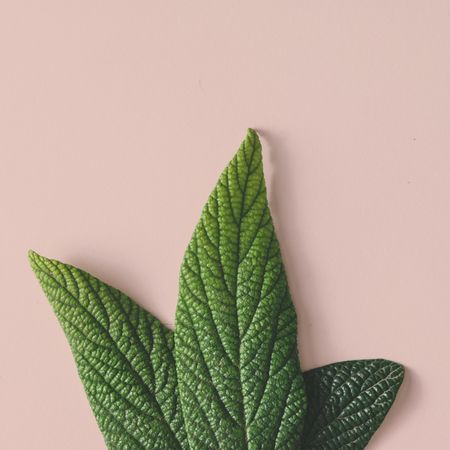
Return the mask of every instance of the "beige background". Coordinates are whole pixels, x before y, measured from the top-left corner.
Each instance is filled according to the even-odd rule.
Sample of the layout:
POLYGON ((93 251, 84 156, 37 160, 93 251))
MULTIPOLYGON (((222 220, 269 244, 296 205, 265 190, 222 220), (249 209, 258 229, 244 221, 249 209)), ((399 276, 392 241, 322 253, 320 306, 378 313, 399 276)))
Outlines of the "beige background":
POLYGON ((128 293, 167 323, 173 324, 180 261, 200 211, 218 175, 237 148, 249 125, 261 132, 272 209, 299 318, 303 368, 307 369, 339 360, 368 357, 388 357, 407 365, 406 381, 387 420, 368 448, 372 450, 449 449, 450 365, 449 202, 450 2, 437 0, 259 1, 16 1, 0 2, 0 228, 0 270, 1 302, 0 329, 0 449, 53 450, 104 449, 104 445, 80 385, 65 338, 26 262, 28 248, 82 267, 128 293))

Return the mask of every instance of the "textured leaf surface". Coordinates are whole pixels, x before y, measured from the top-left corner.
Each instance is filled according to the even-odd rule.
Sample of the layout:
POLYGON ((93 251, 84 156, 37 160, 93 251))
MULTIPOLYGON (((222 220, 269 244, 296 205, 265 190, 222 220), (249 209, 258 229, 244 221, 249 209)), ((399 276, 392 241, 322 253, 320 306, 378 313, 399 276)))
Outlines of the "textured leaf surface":
POLYGON ((181 268, 179 301, 176 314, 175 349, 181 398, 190 447, 196 449, 298 449, 306 403, 297 352, 297 322, 267 201, 260 142, 255 132, 251 129, 234 158, 222 174, 205 207, 187 250, 181 268))
POLYGON ((308 409, 304 431, 302 448, 307 450, 318 449, 328 450, 349 449, 355 450, 364 448, 387 414, 396 396, 398 390, 403 380, 404 370, 402 366, 394 362, 380 359, 373 360, 361 360, 340 362, 308 371, 304 375, 308 399, 308 409))
POLYGON ((104 435, 108 448, 117 450, 136 449, 180 449, 188 448, 177 390, 176 370, 173 353, 173 333, 164 327, 160 322, 122 293, 81 270, 54 260, 49 260, 30 251, 30 263, 58 318, 71 346, 81 379, 100 428, 104 435))

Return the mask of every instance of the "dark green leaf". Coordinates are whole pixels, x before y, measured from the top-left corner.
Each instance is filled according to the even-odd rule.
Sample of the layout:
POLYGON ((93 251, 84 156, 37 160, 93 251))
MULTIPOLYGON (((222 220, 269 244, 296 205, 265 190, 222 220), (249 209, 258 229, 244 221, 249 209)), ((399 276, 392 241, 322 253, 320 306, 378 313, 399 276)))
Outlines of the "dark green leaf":
POLYGON ((318 450, 363 449, 382 422, 393 402, 403 380, 404 370, 402 366, 394 362, 380 359, 339 362, 308 371, 304 375, 308 399, 308 410, 305 423, 302 449, 309 450, 318 450))

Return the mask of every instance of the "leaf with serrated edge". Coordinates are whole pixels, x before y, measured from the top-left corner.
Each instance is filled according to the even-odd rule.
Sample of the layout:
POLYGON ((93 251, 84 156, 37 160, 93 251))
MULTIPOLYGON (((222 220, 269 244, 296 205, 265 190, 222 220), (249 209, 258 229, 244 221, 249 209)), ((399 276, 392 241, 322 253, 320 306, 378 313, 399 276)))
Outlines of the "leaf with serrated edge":
POLYGON ((382 422, 389 410, 395 398, 404 376, 404 369, 401 365, 391 361, 378 359, 339 362, 305 372, 304 376, 308 400, 308 408, 302 441, 302 450, 336 450, 343 449, 356 450, 363 449, 382 422))
POLYGON ((29 252, 29 261, 56 314, 70 344, 87 396, 109 449, 121 450, 132 449, 164 449, 171 450, 188 448, 177 388, 176 368, 173 353, 173 333, 162 325, 159 321, 120 291, 111 287, 83 271, 72 266, 42 257, 34 252, 29 252))
POLYGON ((180 393, 190 448, 231 450, 250 449, 298 449, 306 405, 302 376, 299 367, 297 344, 297 319, 288 289, 286 277, 267 201, 260 142, 255 131, 249 130, 247 136, 235 156, 222 174, 205 207, 187 250, 181 267, 179 300, 176 314, 175 351, 180 393))

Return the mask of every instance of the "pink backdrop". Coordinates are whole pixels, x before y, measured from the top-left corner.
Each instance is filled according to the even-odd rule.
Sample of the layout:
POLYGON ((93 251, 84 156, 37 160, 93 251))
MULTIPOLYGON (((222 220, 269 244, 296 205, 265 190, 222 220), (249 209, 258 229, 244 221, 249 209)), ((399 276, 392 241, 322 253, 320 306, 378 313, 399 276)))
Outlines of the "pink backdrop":
POLYGON ((26 261, 27 248, 80 266, 130 294, 168 324, 173 324, 180 261, 201 209, 220 171, 232 156, 249 126, 257 128, 262 137, 271 204, 299 317, 303 368, 307 369, 339 360, 381 356, 405 363, 408 373, 394 408, 368 448, 388 450, 449 449, 450 360, 449 209, 450 6, 448 1, 391 0, 174 2, 160 1, 16 1, 0 4, 0 186, 1 226, 0 405, 0 448, 7 450, 104 449, 104 444, 81 387, 67 343, 26 261))

